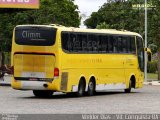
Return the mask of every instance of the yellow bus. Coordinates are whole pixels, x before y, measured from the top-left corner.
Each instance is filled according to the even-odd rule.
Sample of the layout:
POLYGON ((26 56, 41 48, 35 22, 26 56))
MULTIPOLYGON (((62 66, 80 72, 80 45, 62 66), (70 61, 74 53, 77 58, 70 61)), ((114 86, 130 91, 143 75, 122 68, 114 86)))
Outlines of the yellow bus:
POLYGON ((103 30, 93 29, 84 29, 60 26, 56 25, 20 25, 15 28, 13 33, 12 48, 12 54, 11 63, 13 67, 13 76, 12 80, 11 85, 14 89, 23 90, 33 90, 33 94, 38 97, 51 97, 54 92, 63 92, 68 93, 73 92, 77 93, 77 96, 83 96, 85 92, 89 95, 93 95, 96 91, 115 90, 123 89, 127 93, 131 93, 131 88, 142 88, 144 79, 144 49, 142 36, 134 32, 113 30, 107 29, 103 30))

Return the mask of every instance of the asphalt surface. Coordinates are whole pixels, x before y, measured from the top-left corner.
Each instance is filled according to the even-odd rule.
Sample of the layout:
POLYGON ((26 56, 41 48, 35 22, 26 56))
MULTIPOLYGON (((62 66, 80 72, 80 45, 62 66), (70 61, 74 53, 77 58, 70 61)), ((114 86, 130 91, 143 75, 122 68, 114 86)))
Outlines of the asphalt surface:
POLYGON ((160 86, 156 86, 146 85, 141 89, 138 89, 134 90, 133 88, 133 92, 129 94, 126 94, 122 91, 112 91, 102 92, 96 93, 96 95, 91 97, 87 96, 78 98, 73 95, 68 95, 60 93, 55 93, 52 98, 36 98, 32 93, 32 91, 22 91, 14 90, 10 87, 4 86, 0 86, 0 113, 3 114, 7 113, 12 114, 96 114, 142 114, 160 114, 160 86))

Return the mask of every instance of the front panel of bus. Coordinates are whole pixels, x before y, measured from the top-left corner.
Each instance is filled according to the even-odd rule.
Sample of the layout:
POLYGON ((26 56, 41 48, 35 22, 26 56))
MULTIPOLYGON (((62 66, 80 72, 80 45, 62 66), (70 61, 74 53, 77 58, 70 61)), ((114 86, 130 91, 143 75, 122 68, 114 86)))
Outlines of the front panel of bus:
POLYGON ((14 73, 12 83, 12 87, 16 89, 33 90, 44 90, 48 89, 48 83, 52 83, 54 79, 54 71, 56 64, 55 65, 56 57, 56 41, 56 37, 57 29, 47 26, 17 26, 15 29, 13 36, 12 51, 12 63, 11 63, 14 69, 14 73))

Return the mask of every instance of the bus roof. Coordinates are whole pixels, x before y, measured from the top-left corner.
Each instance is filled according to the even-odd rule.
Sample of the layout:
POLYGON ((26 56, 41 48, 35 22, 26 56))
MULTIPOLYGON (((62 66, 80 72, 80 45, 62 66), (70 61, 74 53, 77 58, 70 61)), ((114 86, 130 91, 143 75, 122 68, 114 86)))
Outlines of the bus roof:
POLYGON ((19 25, 16 27, 27 27, 28 26, 39 27, 37 26, 42 27, 52 27, 56 28, 61 31, 65 31, 80 32, 84 32, 99 33, 106 33, 110 34, 125 35, 129 35, 138 36, 142 38, 143 37, 139 34, 135 32, 131 32, 126 30, 122 30, 110 29, 91 29, 79 28, 71 27, 67 27, 60 25, 55 24, 52 24, 48 25, 19 25))

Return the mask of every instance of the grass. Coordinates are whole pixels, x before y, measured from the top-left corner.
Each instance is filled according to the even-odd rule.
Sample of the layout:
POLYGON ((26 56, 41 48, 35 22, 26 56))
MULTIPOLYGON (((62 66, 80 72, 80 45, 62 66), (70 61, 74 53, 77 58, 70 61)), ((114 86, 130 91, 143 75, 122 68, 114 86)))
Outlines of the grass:
POLYGON ((147 78, 153 80, 151 79, 155 80, 156 79, 157 81, 158 77, 158 74, 152 73, 148 73, 147 76, 147 78))

